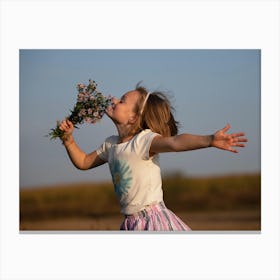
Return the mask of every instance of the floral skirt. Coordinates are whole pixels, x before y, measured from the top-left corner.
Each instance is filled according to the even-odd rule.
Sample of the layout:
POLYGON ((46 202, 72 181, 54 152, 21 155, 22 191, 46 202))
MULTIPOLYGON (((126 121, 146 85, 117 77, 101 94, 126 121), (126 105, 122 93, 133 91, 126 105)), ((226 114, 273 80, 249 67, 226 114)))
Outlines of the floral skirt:
POLYGON ((124 220, 119 230, 145 231, 189 231, 191 230, 181 219, 176 216, 173 212, 166 208, 164 202, 160 202, 160 203, 149 206, 139 212, 135 214, 130 215, 126 215, 124 220))

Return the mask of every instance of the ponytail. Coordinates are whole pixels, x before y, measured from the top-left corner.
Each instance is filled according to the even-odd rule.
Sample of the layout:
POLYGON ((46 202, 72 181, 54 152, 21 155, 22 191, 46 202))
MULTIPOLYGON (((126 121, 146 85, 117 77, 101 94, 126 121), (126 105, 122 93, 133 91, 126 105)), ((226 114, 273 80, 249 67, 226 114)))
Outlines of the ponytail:
POLYGON ((178 134, 178 122, 174 118, 173 112, 173 108, 170 103, 167 97, 161 92, 155 92, 149 93, 147 100, 148 91, 143 87, 137 85, 136 89, 140 94, 139 102, 136 106, 135 111, 138 116, 139 116, 138 120, 135 124, 135 129, 134 133, 137 133, 144 129, 150 129, 154 132, 166 137, 173 136, 178 134), (146 101, 144 105, 145 99, 146 101))

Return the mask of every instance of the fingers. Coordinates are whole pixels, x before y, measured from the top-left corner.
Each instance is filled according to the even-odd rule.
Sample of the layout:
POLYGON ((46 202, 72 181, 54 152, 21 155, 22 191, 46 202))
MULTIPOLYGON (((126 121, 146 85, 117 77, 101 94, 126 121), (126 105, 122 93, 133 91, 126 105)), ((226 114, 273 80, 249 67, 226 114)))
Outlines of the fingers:
POLYGON ((230 127, 230 124, 227 124, 223 129, 222 127, 221 131, 226 132, 230 129, 231 125, 230 127))
POLYGON ((246 138, 239 138, 234 142, 245 142, 243 143, 248 142, 248 139, 246 138))
POLYGON ((231 147, 227 147, 226 150, 227 150, 234 153, 238 153, 238 150, 234 149, 234 147, 237 147, 242 148, 246 146, 243 144, 238 143, 234 143, 229 146, 231 147))
POLYGON ((237 137, 244 136, 245 136, 245 133, 241 132, 237 133, 232 133, 231 136, 235 138, 237 137))
POLYGON ((59 129, 63 131, 68 131, 73 129, 73 125, 71 121, 67 120, 63 120, 60 124, 59 129))
POLYGON ((69 128, 73 128, 73 123, 69 120, 67 118, 66 122, 69 127, 69 128))
POLYGON ((62 131, 66 131, 67 129, 66 123, 64 121, 60 123, 59 129, 62 131))
POLYGON ((231 146, 238 147, 244 147, 246 146, 242 143, 244 143, 248 142, 247 138, 236 138, 232 140, 232 142, 231 146))
POLYGON ((244 142, 242 143, 247 142, 248 142, 248 139, 246 138, 232 138, 232 142, 236 143, 237 142, 244 142))
MULTIPOLYGON (((238 138, 246 135, 244 134, 246 133, 240 132, 236 133, 233 133, 229 135, 235 140, 233 141, 244 142, 248 142, 248 139, 244 137, 245 138, 238 138)), ((224 133, 228 131, 230 128, 231 127, 230 124, 227 124, 222 130, 224 133)))
POLYGON ((244 134, 246 133, 240 132, 238 133, 236 133, 230 134, 230 138, 231 137, 233 142, 236 143, 240 142, 245 143, 243 142, 248 142, 248 139, 245 137, 241 137, 246 135, 244 134))
POLYGON ((232 147, 237 147, 244 148, 245 146, 246 145, 242 143, 249 141, 245 138, 235 138, 237 139, 233 139, 233 141, 231 145, 231 148, 229 150, 232 152, 237 153, 239 152, 235 149, 232 149, 232 147))
POLYGON ((245 147, 245 145, 244 144, 236 143, 231 146, 240 147, 245 147))

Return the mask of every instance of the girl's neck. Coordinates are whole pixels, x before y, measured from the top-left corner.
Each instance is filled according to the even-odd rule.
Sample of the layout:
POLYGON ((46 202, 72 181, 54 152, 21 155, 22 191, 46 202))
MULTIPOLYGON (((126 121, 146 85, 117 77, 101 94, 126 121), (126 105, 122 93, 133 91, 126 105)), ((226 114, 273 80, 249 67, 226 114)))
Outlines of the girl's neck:
POLYGON ((131 133, 131 128, 126 126, 118 125, 117 124, 117 128, 119 136, 119 143, 122 143, 127 142, 133 138, 134 136, 135 135, 131 133))
POLYGON ((119 139, 118 143, 120 143, 118 144, 128 142, 135 136, 133 135, 121 137, 119 134, 119 139))

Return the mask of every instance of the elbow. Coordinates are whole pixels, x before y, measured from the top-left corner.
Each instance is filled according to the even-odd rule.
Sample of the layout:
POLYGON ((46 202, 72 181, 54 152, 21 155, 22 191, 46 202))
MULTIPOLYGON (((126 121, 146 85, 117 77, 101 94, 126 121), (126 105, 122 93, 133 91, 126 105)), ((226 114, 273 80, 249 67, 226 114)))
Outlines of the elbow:
POLYGON ((79 170, 80 170, 84 171, 89 169, 87 160, 87 156, 84 156, 86 157, 80 159, 75 162, 73 162, 75 167, 79 170))
POLYGON ((79 170, 83 171, 87 170, 87 168, 79 166, 74 166, 79 170))
POLYGON ((86 165, 81 164, 74 163, 75 168, 79 170, 80 170, 84 171, 89 169, 85 166, 86 165))
POLYGON ((90 168, 88 165, 84 164, 82 165, 76 166, 77 169, 83 171, 89 170, 90 168))

